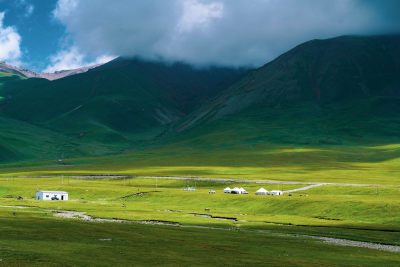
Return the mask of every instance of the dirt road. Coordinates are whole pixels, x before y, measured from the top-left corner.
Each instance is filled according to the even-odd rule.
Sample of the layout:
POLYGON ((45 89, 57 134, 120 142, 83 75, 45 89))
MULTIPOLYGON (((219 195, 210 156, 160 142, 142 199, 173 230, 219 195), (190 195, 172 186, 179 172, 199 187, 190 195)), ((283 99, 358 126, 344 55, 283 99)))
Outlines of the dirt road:
MULTIPOLYGON (((231 183, 248 183, 271 184, 290 184, 297 185, 295 184, 304 185, 314 185, 310 188, 317 186, 326 185, 347 186, 366 187, 370 187, 383 186, 378 184, 365 184, 343 183, 336 183, 314 182, 286 181, 266 180, 259 180, 237 179, 209 178, 199 177, 172 176, 144 176, 104 175, 86 175, 68 176, 64 175, 64 178, 81 179, 130 179, 134 178, 141 179, 162 179, 183 180, 206 181, 210 182, 231 183)), ((3 177, 28 178, 46 178, 55 177, 54 175, 52 176, 5 176, 3 177)))

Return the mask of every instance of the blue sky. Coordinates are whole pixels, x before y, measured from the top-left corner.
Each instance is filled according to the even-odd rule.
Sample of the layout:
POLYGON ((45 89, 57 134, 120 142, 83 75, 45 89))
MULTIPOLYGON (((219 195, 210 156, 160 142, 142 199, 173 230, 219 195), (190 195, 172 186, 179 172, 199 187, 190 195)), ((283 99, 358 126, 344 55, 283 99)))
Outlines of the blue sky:
MULTIPOLYGON (((2 22, 0 31, 7 32, 3 38, 10 39, 10 32, 19 36, 19 45, 7 46, 13 56, 3 54, 3 59, 0 52, 0 60, 3 60, 10 64, 21 66, 34 70, 38 72, 45 71, 52 71, 63 69, 63 65, 68 69, 96 63, 96 57, 89 55, 91 54, 84 55, 80 53, 70 54, 74 58, 56 68, 51 68, 55 65, 57 65, 56 58, 66 56, 65 51, 74 51, 73 45, 73 41, 66 31, 66 26, 57 19, 54 15, 58 1, 56 0, 0 0, 0 18, 2 18, 2 22)), ((0 50, 3 49, 0 41, 0 50)))
POLYGON ((21 61, 25 67, 34 69, 38 71, 45 68, 49 60, 49 56, 56 53, 61 44, 63 36, 65 36, 65 26, 53 18, 52 13, 56 6, 57 0, 18 0, 14 1, 6 0, 0 0, 0 12, 4 12, 3 27, 13 27, 21 38, 20 44, 21 56, 17 61, 21 61))
POLYGON ((138 57, 150 60, 181 61, 200 66, 216 65, 235 66, 260 66, 302 42, 317 38, 321 39, 344 35, 367 35, 400 33, 400 0, 337 0, 333 1, 313 0, 114 0, 0 0, 0 60, 35 70, 49 72, 106 62, 118 56, 138 57))

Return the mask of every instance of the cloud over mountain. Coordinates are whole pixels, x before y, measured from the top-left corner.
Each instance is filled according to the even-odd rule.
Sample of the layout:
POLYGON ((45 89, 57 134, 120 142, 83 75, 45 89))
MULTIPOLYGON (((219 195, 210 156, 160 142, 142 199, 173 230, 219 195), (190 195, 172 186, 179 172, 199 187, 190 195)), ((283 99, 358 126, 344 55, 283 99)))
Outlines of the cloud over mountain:
POLYGON ((398 1, 346 0, 331 1, 309 0, 300 1, 294 0, 238 0, 234 1, 224 0, 207 1, 203 0, 172 0, 168 1, 158 0, 137 1, 123 0, 115 1, 99 0, 95 1, 73 0, 59 0, 53 16, 64 24, 75 45, 81 51, 95 56, 108 55, 137 56, 149 59, 179 60, 201 65, 208 64, 237 65, 260 65, 299 43, 314 38, 326 38, 339 35, 352 34, 372 34, 398 32, 400 28, 400 20, 398 14, 400 6, 398 1))
POLYGON ((112 60, 115 57, 107 56, 98 56, 95 60, 91 61, 86 60, 85 55, 80 52, 77 47, 74 46, 68 49, 60 51, 56 54, 50 57, 50 64, 42 71, 45 73, 52 73, 57 71, 66 70, 76 69, 85 66, 89 66, 98 64, 102 64, 112 60))
POLYGON ((20 46, 21 38, 17 31, 14 27, 8 26, 3 25, 3 22, 5 14, 4 12, 0 12, 0 61, 6 61, 12 64, 16 65, 20 64, 20 60, 21 54, 20 46))

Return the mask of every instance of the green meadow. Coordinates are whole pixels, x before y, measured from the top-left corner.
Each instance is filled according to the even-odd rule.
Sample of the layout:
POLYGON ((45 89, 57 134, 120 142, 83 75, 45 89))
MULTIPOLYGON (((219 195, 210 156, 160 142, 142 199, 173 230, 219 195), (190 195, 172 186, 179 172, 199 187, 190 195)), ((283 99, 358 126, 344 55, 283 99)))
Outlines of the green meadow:
POLYGON ((171 266, 182 265, 199 266, 210 265, 221 266, 266 265, 286 265, 305 266, 316 265, 357 266, 396 265, 400 259, 400 255, 396 253, 360 248, 333 246, 320 241, 302 237, 294 237, 278 236, 267 233, 190 228, 179 228, 172 226, 106 223, 93 223, 56 219, 43 212, 32 210, 20 210, 15 217, 11 215, 12 209, 0 209, 0 249, 1 261, 7 265, 16 266, 26 265, 33 266, 59 266, 125 266, 129 265, 140 266, 156 265, 171 266))
POLYGON ((178 176, 220 178, 314 182, 354 183, 390 185, 400 185, 400 145, 396 144, 378 145, 326 146, 277 145, 273 144, 240 144, 228 147, 224 149, 200 148, 193 149, 189 144, 179 144, 179 148, 168 145, 161 148, 141 150, 120 155, 88 158, 65 159, 62 165, 55 160, 39 162, 22 162, 2 165, 2 175, 11 175, 15 176, 28 175, 70 175, 117 174, 139 176, 178 176))
POLYGON ((334 186, 327 185, 280 196, 258 196, 253 193, 259 188, 287 190, 304 187, 298 184, 282 185, 246 183, 226 183, 203 181, 164 179, 156 179, 141 178, 119 179, 78 179, 66 177, 32 178, 1 177, 0 185, 0 257, 4 263, 12 265, 146 265, 150 264, 171 265, 227 265, 227 258, 230 265, 250 265, 259 264, 286 265, 290 264, 302 266, 308 265, 396 265, 400 259, 399 253, 326 244, 321 241, 287 234, 297 234, 332 237, 394 245, 400 245, 400 186, 364 187, 334 186), (86 222, 75 219, 57 218, 53 210, 85 212, 94 218, 123 219, 134 223, 108 223, 86 222), (63 190, 69 193, 69 201, 38 201, 34 199, 36 188, 43 190, 63 190), (249 195, 234 195, 221 193, 224 187, 245 187, 249 195), (196 186, 197 191, 191 192, 182 190, 187 186, 196 186), (156 222, 162 222, 170 225, 151 225, 156 222), (195 214, 210 215, 215 218, 202 217, 195 214), (209 189, 215 190, 217 194, 208 194, 209 189), (21 195, 24 200, 16 200, 21 195))
MULTIPOLYGON (((134 146, 123 154, 92 157, 65 157, 61 163, 54 160, 17 161, 2 164, 0 178, 0 206, 24 206, 28 209, 0 208, 2 213, 0 227, 11 230, 0 242, 13 244, 0 252, 15 265, 27 263, 42 264, 99 265, 110 265, 110 260, 117 265, 127 265, 133 261, 138 265, 158 264, 167 265, 226 265, 220 258, 228 258, 230 265, 252 265, 261 264, 284 265, 398 265, 399 252, 386 252, 373 249, 339 246, 295 235, 322 236, 400 246, 400 147, 397 140, 378 140, 371 136, 366 140, 343 139, 343 144, 290 144, 273 141, 274 136, 282 137, 276 130, 270 138, 260 138, 261 132, 269 133, 267 129, 241 134, 222 124, 221 131, 205 129, 198 134, 189 132, 180 137, 166 137, 168 142, 134 146), (240 182, 240 180, 267 180, 297 182, 368 184, 362 187, 326 185, 279 196, 256 196, 255 191, 261 187, 271 190, 289 190, 306 186, 302 184, 262 184, 240 182), (85 222, 75 219, 58 218, 48 210, 75 211, 97 218, 128 220, 131 224, 85 222), (41 190, 61 190, 69 192, 70 201, 35 201, 34 196, 37 187, 41 190), (238 183, 205 181, 162 179, 145 178, 145 176, 197 177, 238 180, 238 183), (126 175, 131 178, 78 179, 67 177, 79 175, 109 175, 126 175), (243 187, 250 193, 246 195, 223 194, 222 189, 226 187, 243 187), (58 252, 39 248, 39 243, 48 246, 62 246, 58 252), (196 186, 196 192, 184 191, 185 186, 196 186), (29 231, 32 223, 42 235, 29 231), (215 190, 217 194, 208 194, 209 189, 215 190), (48 176, 48 178, 35 178, 35 176, 48 176), (152 225, 161 222, 169 225, 152 225), (11 213, 15 209, 17 213, 15 217, 11 213), (16 221, 10 228, 10 220, 16 221), (16 200, 19 195, 24 200, 16 200)), ((287 131, 287 138, 301 138, 303 134, 287 131)), ((52 141, 42 140, 51 146, 52 141)))
POLYGON ((400 186, 358 187, 326 185, 313 188, 306 191, 299 191, 281 196, 263 196, 255 195, 255 191, 262 187, 268 190, 287 190, 304 187, 306 185, 288 184, 222 183, 216 182, 185 180, 161 179, 149 179, 132 178, 128 179, 80 179, 55 177, 51 178, 0 178, 0 186, 1 206, 20 206, 77 211, 84 212, 96 218, 115 218, 141 222, 146 221, 163 221, 174 224, 210 226, 223 228, 258 229, 297 233, 313 234, 400 245, 400 186), (69 192, 69 201, 37 201, 33 199, 37 188, 41 190, 60 190, 69 192), (228 186, 233 187, 244 187, 250 194, 240 195, 223 194, 222 189, 228 186), (184 191, 185 186, 196 186, 197 190, 193 192, 184 191), (208 218, 197 215, 211 215, 218 218, 208 218), (208 194, 211 189, 215 190, 217 194, 208 194), (17 196, 23 196, 24 200, 16 200, 17 196))

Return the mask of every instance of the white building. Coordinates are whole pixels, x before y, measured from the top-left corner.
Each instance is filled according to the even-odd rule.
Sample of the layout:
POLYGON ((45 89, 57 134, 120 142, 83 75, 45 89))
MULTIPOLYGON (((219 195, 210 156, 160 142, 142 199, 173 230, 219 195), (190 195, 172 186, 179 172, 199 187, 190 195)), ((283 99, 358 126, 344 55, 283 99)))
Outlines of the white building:
POLYGON ((270 195, 283 195, 283 192, 279 190, 272 190, 271 192, 270 190, 270 195))
POLYGON ((68 193, 63 191, 38 191, 37 190, 35 199, 38 200, 68 200, 68 193))
POLYGON ((261 189, 257 190, 255 194, 258 195, 268 195, 269 193, 266 189, 262 188, 259 188, 261 189))

